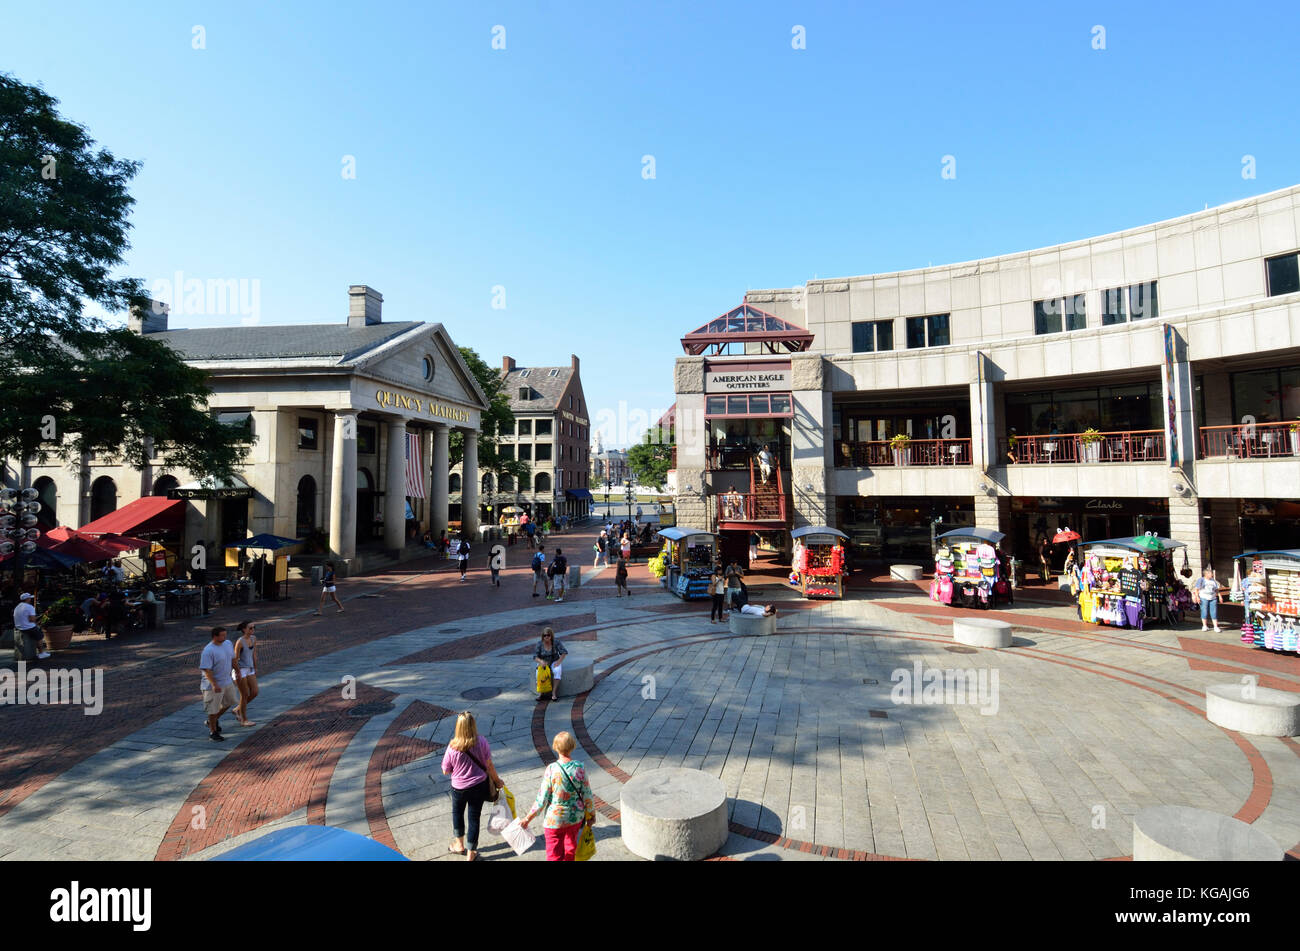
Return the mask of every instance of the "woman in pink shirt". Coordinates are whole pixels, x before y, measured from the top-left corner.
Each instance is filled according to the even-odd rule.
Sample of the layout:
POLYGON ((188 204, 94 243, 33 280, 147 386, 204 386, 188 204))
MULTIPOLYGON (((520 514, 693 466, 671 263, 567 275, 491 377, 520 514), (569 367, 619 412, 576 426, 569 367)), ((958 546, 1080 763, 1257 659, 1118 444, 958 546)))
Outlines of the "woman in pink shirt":
POLYGON ((454 837, 448 848, 449 852, 466 855, 468 861, 478 859, 477 850, 482 807, 491 797, 494 790, 504 786, 494 767, 487 741, 477 733, 475 719, 468 710, 458 714, 454 737, 448 745, 442 763, 442 772, 451 777, 452 797, 452 817, 454 837), (469 817, 467 831, 465 820, 466 809, 469 817))

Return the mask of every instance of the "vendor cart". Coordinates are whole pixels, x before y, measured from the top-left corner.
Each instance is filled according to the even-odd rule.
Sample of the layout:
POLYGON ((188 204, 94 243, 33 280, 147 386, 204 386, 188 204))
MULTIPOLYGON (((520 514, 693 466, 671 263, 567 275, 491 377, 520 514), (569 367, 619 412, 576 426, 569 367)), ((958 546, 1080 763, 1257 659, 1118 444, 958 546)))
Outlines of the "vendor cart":
POLYGON ((989 609, 1000 603, 1013 603, 1009 556, 998 547, 1006 536, 1003 532, 979 527, 962 527, 944 533, 936 538, 935 572, 930 591, 930 599, 946 604, 989 609))
POLYGON ((1234 558, 1234 576, 1229 600, 1242 602, 1244 616, 1241 638, 1243 644, 1275 651, 1297 652, 1300 648, 1300 549, 1245 552, 1234 558))
POLYGON ((1150 534, 1141 536, 1083 542, 1079 569, 1079 618, 1088 623, 1141 629, 1150 624, 1177 621, 1190 602, 1187 590, 1176 574, 1173 558, 1176 549, 1187 547, 1184 543, 1150 534))
POLYGON ((806 598, 829 598, 838 599, 843 597, 843 579, 846 573, 846 564, 844 543, 849 537, 843 532, 825 525, 803 526, 791 532, 793 543, 791 583, 797 583, 801 593, 806 598))
POLYGON ((704 529, 677 527, 662 528, 659 535, 664 545, 665 572, 661 581, 669 591, 683 600, 707 600, 709 596, 709 582, 716 558, 717 535, 704 529))

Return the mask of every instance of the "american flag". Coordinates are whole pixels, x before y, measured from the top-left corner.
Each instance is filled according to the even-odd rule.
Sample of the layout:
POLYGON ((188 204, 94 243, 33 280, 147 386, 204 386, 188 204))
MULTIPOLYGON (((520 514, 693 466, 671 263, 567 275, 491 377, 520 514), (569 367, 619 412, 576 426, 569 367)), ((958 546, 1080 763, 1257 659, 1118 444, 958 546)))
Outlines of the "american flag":
POLYGON ((423 468, 421 464, 421 455, 420 434, 407 431, 406 436, 406 493, 408 497, 422 499, 426 497, 423 481, 423 468))

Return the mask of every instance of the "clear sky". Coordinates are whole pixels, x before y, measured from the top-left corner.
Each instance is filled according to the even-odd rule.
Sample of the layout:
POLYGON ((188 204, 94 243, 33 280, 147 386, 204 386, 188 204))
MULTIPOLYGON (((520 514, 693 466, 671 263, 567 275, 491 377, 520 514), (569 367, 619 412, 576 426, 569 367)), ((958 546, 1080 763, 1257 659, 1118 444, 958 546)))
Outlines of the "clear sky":
MULTIPOLYGON (((42 86, 115 155, 141 160, 128 271, 150 284, 175 278, 244 282, 245 301, 227 314, 177 315, 172 326, 344 321, 349 283, 367 283, 385 295, 385 319, 438 321, 494 365, 507 353, 524 365, 564 365, 577 352, 591 413, 666 409, 681 334, 738 304, 747 289, 960 261, 1090 237, 1300 183, 1298 4, 1110 3, 941 4, 628 2, 400 3, 133 2, 6 3, 0 35, 0 69, 42 86), (944 156, 954 156, 956 178, 942 178, 944 156), (1254 156, 1254 178, 1243 178, 1243 156, 1254 156)), ((615 445, 636 434, 613 431, 615 445)))

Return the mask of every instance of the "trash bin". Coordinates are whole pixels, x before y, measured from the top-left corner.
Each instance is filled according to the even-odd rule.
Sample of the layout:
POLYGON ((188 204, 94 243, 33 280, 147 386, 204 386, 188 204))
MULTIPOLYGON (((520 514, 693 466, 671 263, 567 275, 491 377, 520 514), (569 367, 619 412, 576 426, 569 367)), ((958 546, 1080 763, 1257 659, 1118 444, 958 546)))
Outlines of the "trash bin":
POLYGON ((321 587, 323 575, 324 567, 323 565, 315 565, 311 567, 311 583, 313 587, 321 587))
POLYGON ((581 583, 581 576, 582 570, 580 565, 576 564, 570 564, 568 571, 567 585, 570 589, 580 587, 581 583))

